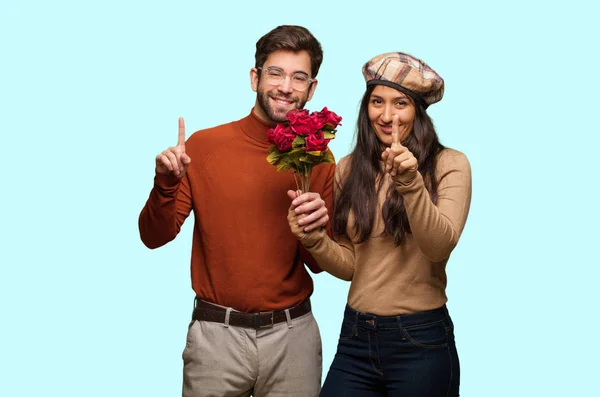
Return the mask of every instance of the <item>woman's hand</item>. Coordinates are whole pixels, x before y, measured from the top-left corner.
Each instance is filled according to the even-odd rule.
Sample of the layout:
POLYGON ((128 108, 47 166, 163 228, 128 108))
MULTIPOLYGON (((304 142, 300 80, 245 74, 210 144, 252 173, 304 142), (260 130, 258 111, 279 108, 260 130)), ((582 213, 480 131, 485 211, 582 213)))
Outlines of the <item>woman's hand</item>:
POLYGON ((416 158, 406 147, 401 144, 399 129, 398 116, 394 116, 392 124, 392 142, 391 147, 387 148, 382 154, 382 159, 384 162, 385 170, 391 176, 395 183, 404 184, 411 182, 416 176, 418 169, 418 162, 416 158))

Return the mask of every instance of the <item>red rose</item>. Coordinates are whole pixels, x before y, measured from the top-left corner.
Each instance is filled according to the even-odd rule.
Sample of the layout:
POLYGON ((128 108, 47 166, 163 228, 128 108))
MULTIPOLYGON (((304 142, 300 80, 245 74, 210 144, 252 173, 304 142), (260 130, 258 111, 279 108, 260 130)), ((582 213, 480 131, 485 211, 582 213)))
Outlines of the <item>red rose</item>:
POLYGON ((298 118, 305 118, 309 116, 309 114, 308 110, 302 109, 293 109, 288 112, 286 116, 287 120, 290 122, 290 126, 294 124, 298 118))
POLYGON ((314 123, 312 118, 310 118, 308 114, 304 117, 299 117, 295 119, 294 123, 290 123, 291 129, 298 135, 303 136, 307 136, 312 134, 319 129, 314 123))
POLYGON ((335 129, 338 125, 342 125, 341 124, 342 117, 333 112, 328 112, 327 117, 327 124, 331 124, 335 129))
POLYGON ((280 151, 286 151, 292 149, 292 144, 296 136, 290 128, 290 127, 279 124, 274 128, 269 129, 267 133, 267 141, 270 143, 275 144, 280 151))
POLYGON ((308 110, 299 109, 295 109, 288 112, 287 117, 289 121, 291 129, 298 135, 302 136, 306 136, 311 134, 317 129, 314 124, 309 114, 308 110))
POLYGON ((323 128, 325 124, 326 120, 326 118, 319 115, 318 112, 313 112, 310 116, 311 119, 314 127, 319 130, 323 128))
POLYGON ((318 131, 313 134, 306 137, 306 141, 305 145, 307 151, 322 151, 326 150, 330 139, 324 139, 324 135, 322 131, 318 131))
POLYGON ((339 125, 342 118, 333 112, 329 111, 326 106, 319 112, 312 112, 311 117, 320 130, 323 128, 325 124, 330 124, 334 129, 339 125))

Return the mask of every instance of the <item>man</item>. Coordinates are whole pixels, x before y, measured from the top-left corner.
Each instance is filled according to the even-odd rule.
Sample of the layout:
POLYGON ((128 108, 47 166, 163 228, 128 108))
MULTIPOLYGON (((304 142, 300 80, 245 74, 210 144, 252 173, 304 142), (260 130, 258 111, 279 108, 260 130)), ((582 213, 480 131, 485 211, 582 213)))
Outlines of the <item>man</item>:
MULTIPOLYGON (((267 130, 283 120, 289 110, 303 107, 312 97, 317 85, 316 77, 322 60, 321 45, 306 28, 295 26, 279 26, 261 38, 256 44, 255 67, 250 70, 251 87, 258 95, 250 115, 235 122, 196 132, 185 142, 184 119, 179 119, 179 137, 177 146, 165 150, 156 157, 156 174, 152 191, 139 219, 141 239, 150 248, 159 247, 174 239, 187 216, 194 210, 194 223, 191 266, 192 287, 196 294, 195 307, 183 354, 184 368, 183 397, 229 396, 318 396, 321 380, 321 341, 317 325, 311 312, 309 298, 313 289, 312 280, 303 263, 316 273, 321 271, 291 232, 287 223, 287 213, 290 203, 286 191, 296 190, 292 173, 280 173, 266 161, 269 145, 266 140, 267 130)), ((300 221, 307 232, 328 225, 328 210, 332 205, 333 164, 315 166, 311 179, 311 192, 294 199, 300 212, 307 216, 300 221)))

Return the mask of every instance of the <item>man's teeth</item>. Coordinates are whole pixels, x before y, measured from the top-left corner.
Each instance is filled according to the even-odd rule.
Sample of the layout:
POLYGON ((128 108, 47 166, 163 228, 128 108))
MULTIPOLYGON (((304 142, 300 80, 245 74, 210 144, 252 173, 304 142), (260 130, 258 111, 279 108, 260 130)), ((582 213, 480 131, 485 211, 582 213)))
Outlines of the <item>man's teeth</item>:
POLYGON ((278 103, 283 105, 287 105, 293 102, 289 101, 288 101, 280 99, 275 98, 274 100, 278 103))

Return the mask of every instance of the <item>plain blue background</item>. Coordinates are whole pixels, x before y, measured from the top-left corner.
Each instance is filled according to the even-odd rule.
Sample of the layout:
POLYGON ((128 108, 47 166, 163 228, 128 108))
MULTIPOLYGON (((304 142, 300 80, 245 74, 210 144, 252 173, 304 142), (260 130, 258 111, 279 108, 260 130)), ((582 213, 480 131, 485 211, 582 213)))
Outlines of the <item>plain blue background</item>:
MULTIPOLYGON (((244 117, 255 103, 248 76, 258 38, 279 24, 300 24, 309 28, 321 42, 325 53, 316 94, 307 107, 314 110, 327 106, 345 118, 331 147, 338 159, 350 151, 359 101, 364 89, 360 66, 376 54, 401 50, 422 58, 446 79, 446 97, 429 110, 443 143, 467 153, 473 167, 473 201, 467 227, 448 265, 448 306, 454 318, 462 366, 462 396, 596 396, 599 350, 597 341, 598 219, 597 191, 598 105, 597 10, 592 1, 547 2, 507 1, 488 2, 322 1, 285 2, 107 1, 5 1, 0 6, 0 123, 2 163, 0 239, 0 396, 175 396, 181 393, 181 354, 192 307, 189 268, 192 222, 187 222, 176 240, 159 250, 147 250, 138 239, 137 218, 151 188, 155 154, 177 142, 177 117, 185 117, 188 133, 244 117)), ((324 375, 333 358, 348 285, 326 274, 315 276, 314 310, 323 335, 324 375)))

